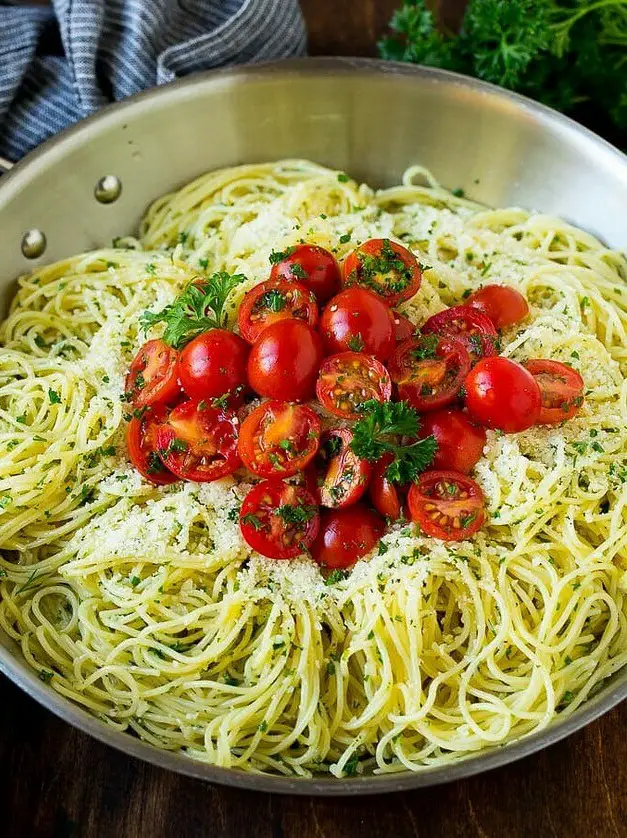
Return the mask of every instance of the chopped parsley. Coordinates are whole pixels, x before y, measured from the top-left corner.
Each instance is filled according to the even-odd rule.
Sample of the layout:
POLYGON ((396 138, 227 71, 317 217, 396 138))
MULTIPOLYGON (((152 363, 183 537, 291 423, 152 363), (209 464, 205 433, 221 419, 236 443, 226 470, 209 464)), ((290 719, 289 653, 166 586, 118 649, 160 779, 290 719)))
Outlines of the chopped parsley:
POLYGON ((49 400, 51 404, 61 404, 61 399, 59 393, 53 389, 49 389, 48 394, 49 400))
POLYGON ((242 524, 243 523, 253 527, 257 531, 261 530, 263 527, 261 520, 254 513, 248 513, 241 517, 242 524))
POLYGON ((342 235, 339 238, 339 242, 342 244, 348 243, 351 239, 351 233, 347 233, 342 235))
POLYGON ((304 504, 298 505, 285 504, 280 506, 277 510, 277 514, 286 524, 304 524, 313 518, 317 513, 317 506, 304 504))
POLYGON ((274 265, 278 264, 288 258, 294 253, 297 248, 295 246, 287 247, 284 251, 276 251, 272 250, 269 259, 270 263, 274 265))
POLYGON ((280 312, 287 306, 287 299, 286 295, 277 289, 270 289, 262 294, 258 302, 258 306, 273 312, 280 312))
POLYGON ((325 582, 325 586, 330 586, 342 581, 348 577, 348 571, 341 569, 335 569, 326 577, 325 582))
POLYGON ((349 176, 342 172, 337 174, 337 180, 342 183, 345 183, 349 181, 349 176))
POLYGON ((365 346, 365 344, 360 333, 359 332, 355 335, 351 336, 347 342, 347 344, 350 350, 356 352, 362 352, 365 346))

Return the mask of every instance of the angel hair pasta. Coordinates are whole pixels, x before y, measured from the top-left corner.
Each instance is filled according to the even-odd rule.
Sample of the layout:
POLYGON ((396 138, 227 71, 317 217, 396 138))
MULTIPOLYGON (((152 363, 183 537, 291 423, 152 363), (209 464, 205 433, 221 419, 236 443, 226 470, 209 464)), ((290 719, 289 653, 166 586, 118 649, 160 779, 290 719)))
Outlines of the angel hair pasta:
POLYGON ((292 775, 419 771, 531 733, 576 710, 627 658, 626 582, 627 542, 627 263, 624 256, 559 219, 515 209, 487 209, 442 189, 428 172, 414 166, 394 188, 376 191, 337 172, 301 160, 218 170, 153 203, 136 236, 115 241, 117 246, 71 257, 23 277, 0 336, 0 627, 18 643, 27 661, 52 688, 109 724, 157 746, 221 766, 292 775), (400 309, 416 325, 490 280, 520 289, 531 305, 528 320, 502 334, 502 354, 516 360, 546 356, 569 363, 585 378, 585 402, 576 416, 562 426, 538 426, 514 435, 488 431, 484 455, 472 473, 486 497, 486 526, 470 540, 448 543, 422 535, 410 524, 397 523, 350 573, 325 576, 307 555, 291 561, 270 561, 250 551, 239 532, 239 506, 251 483, 242 471, 212 483, 153 486, 129 466, 124 441, 128 407, 123 400, 125 371, 144 338, 138 322, 142 312, 159 310, 193 279, 219 270, 246 277, 229 294, 226 309, 232 323, 244 293, 268 276, 270 253, 305 240, 332 250, 340 261, 360 241, 387 236, 411 249, 426 268, 420 291, 400 309))

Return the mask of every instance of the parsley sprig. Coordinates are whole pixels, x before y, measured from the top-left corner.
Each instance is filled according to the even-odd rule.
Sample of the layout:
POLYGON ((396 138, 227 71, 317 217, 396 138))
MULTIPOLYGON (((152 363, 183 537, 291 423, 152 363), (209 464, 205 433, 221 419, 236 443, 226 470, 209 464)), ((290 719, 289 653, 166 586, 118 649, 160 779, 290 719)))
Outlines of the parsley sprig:
POLYGON ((159 312, 145 311, 140 317, 140 324, 145 332, 156 324, 164 322, 166 327, 163 337, 164 341, 174 348, 180 348, 199 334, 210 329, 224 326, 226 318, 223 309, 230 292, 246 278, 241 274, 231 275, 225 272, 218 272, 206 279, 192 281, 173 302, 167 305, 159 312))
MULTIPOLYGON (((600 114, 624 132, 627 128, 627 78, 624 71, 624 63, 627 57, 627 2, 623 0, 572 0, 568 3, 552 0, 473 0, 468 3, 459 33, 451 33, 440 28, 427 0, 403 0, 390 21, 391 33, 379 42, 379 52, 382 58, 407 61, 459 71, 525 94, 556 108, 594 120, 596 129, 600 114), (582 110, 582 102, 594 105, 582 110)), ((625 143, 624 133, 619 138, 625 143)))
POLYGON ((437 450, 437 442, 433 436, 418 440, 420 421, 417 411, 406 402, 391 402, 381 403, 375 400, 369 400, 362 405, 364 417, 354 425, 351 447, 357 456, 370 461, 378 461, 386 454, 393 454, 393 459, 386 471, 386 476, 392 483, 403 483, 413 482, 419 474, 429 466, 437 450), (405 443, 398 441, 402 436, 416 441, 405 443))

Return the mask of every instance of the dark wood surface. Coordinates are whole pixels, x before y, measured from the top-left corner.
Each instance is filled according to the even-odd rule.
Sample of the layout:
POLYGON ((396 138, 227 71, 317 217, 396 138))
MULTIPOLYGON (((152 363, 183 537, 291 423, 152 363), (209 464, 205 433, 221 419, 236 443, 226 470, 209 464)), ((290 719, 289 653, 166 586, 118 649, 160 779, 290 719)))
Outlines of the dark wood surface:
MULTIPOLYGON (((0 835, 10 838, 49 838, 152 838, 204 836, 219 838, 428 838, 583 838, 627 835, 627 702, 566 741, 508 767, 465 781, 433 789, 383 797, 326 800, 270 796, 211 786, 159 770, 127 757, 79 733, 36 704, 0 676, 0 835)), ((310 49, 312 53, 373 55, 374 45, 396 4, 396 0, 301 0, 310 28, 310 49)), ((445 11, 454 20, 464 0, 450 0, 445 11)))

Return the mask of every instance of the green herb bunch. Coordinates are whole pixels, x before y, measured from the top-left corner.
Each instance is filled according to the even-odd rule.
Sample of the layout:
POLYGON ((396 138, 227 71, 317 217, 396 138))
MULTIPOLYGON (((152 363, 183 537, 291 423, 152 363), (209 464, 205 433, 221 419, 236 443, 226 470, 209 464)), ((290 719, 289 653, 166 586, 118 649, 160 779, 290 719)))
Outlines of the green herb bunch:
MULTIPOLYGON (((426 0, 405 0, 390 21, 391 33, 378 44, 382 58, 418 63, 458 71, 527 95, 560 110, 579 113, 582 103, 589 103, 596 113, 627 132, 627 0, 480 0, 469 1, 459 34, 440 31, 426 0)), ((622 142, 627 146, 627 135, 622 142)))

